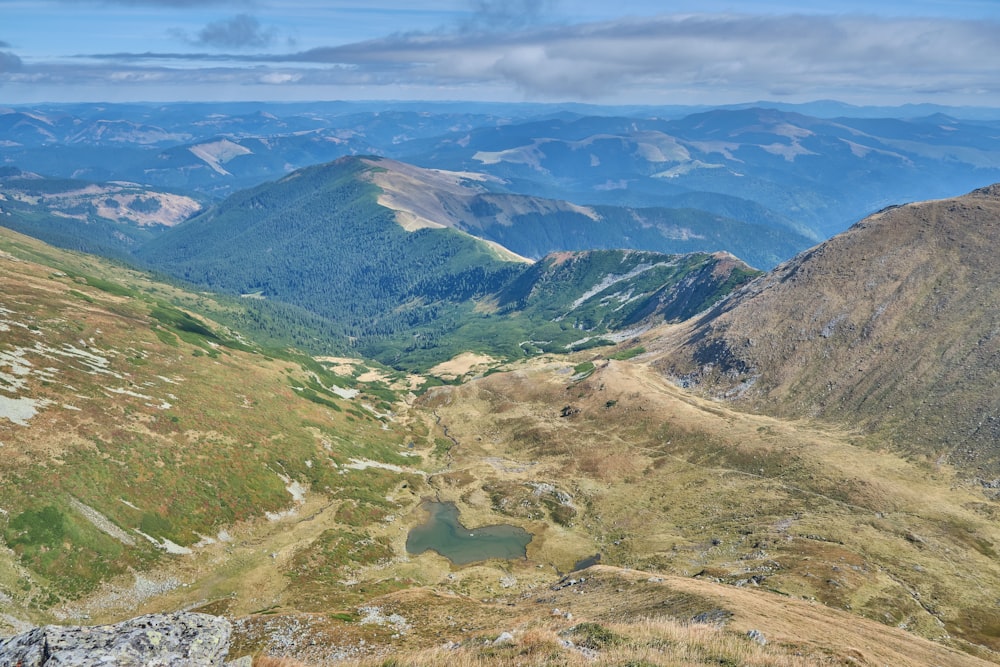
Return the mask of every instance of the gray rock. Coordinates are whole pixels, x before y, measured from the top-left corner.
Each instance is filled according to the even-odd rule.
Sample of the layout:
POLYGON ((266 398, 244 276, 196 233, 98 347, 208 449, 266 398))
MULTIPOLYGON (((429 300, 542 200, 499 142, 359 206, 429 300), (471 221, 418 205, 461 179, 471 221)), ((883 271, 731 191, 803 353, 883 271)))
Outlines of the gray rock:
POLYGON ((766 645, 767 643, 765 636, 760 631, 755 629, 752 629, 747 632, 747 636, 751 641, 755 641, 761 645, 766 645))
POLYGON ((503 632, 493 641, 493 645, 498 646, 510 644, 514 643, 515 639, 512 633, 508 632, 503 632))
POLYGON ((205 614, 176 613, 147 615, 112 625, 86 627, 44 626, 0 641, 0 667, 90 667, 114 665, 118 667, 179 667, 222 666, 229 649, 231 625, 226 619, 205 614))
POLYGON ((727 610, 721 609, 715 609, 703 612, 692 617, 692 622, 696 623, 722 626, 732 617, 732 613, 727 610))

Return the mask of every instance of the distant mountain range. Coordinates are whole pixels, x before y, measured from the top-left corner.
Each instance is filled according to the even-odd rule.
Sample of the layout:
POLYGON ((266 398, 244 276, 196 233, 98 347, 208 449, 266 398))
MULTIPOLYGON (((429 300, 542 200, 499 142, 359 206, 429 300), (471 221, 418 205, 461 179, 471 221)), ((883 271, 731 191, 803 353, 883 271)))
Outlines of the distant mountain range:
POLYGON ((231 322, 268 331, 313 350, 341 348, 345 340, 385 362, 428 364, 478 338, 482 351, 516 352, 510 341, 545 340, 547 349, 560 349, 610 333, 605 323, 583 336, 565 328, 534 337, 518 326, 501 335, 457 335, 475 317, 492 317, 490 304, 525 270, 519 259, 538 260, 552 253, 627 250, 664 253, 729 253, 757 268, 769 269, 877 209, 917 199, 950 196, 1000 179, 1000 121, 965 121, 940 114, 916 118, 819 118, 767 108, 715 109, 692 114, 596 116, 556 107, 434 107, 424 112, 405 107, 377 111, 336 104, 210 107, 199 105, 89 105, 8 110, 0 115, 0 156, 7 164, 0 185, 2 219, 7 226, 59 245, 144 263, 174 277, 256 300, 257 322, 231 322), (282 334, 275 321, 289 323, 282 334))
POLYGON ((867 110, 829 103, 798 107, 742 106, 727 108, 608 108, 551 105, 399 104, 372 110, 356 103, 305 104, 159 105, 55 105, 8 109, 0 115, 0 161, 45 176, 103 181, 120 180, 217 199, 279 177, 299 168, 359 154, 387 157, 427 168, 484 173, 500 178, 489 186, 493 191, 569 201, 584 206, 694 208, 742 222, 790 230, 813 241, 822 240, 884 206, 933 197, 954 196, 999 180, 1000 121, 975 114, 963 120, 962 111, 921 107, 867 110))
POLYGON ((98 183, 73 179, 47 178, 12 167, 0 168, 0 225, 31 235, 57 246, 115 257, 128 257, 135 248, 164 230, 189 218, 204 208, 202 203, 190 197, 128 182, 112 182, 98 183))
POLYGON ((707 210, 750 221, 750 201, 769 210, 768 224, 789 226, 814 239, 828 238, 865 215, 888 205, 931 197, 952 196, 1000 179, 1000 142, 997 122, 966 122, 940 115, 914 119, 821 119, 770 109, 755 108, 738 110, 714 110, 673 120, 595 117, 550 120, 478 129, 471 132, 413 142, 407 160, 426 166, 481 171, 503 178, 516 191, 579 202, 639 206, 676 206, 676 202, 696 202, 707 210), (707 193, 725 196, 717 205, 707 193), (734 197, 744 202, 745 215, 734 197))
MULTIPOLYGON (((38 120, 58 141, 50 161, 106 150, 105 167, 141 175, 138 164, 167 163, 156 176, 203 184, 184 193, 142 180, 81 180, 8 164, 0 174, 0 219, 45 239, 126 259, 119 262, 57 249, 7 229, 0 230, 0 631, 58 620, 101 622, 151 610, 187 608, 233 617, 239 654, 325 661, 335 650, 383 657, 449 643, 433 659, 641 663, 677 658, 696 663, 984 664, 1000 657, 995 595, 1000 586, 999 312, 1000 185, 915 204, 891 205, 825 241, 819 239, 844 212, 924 187, 927 196, 995 173, 995 128, 953 119, 826 121, 761 109, 715 111, 663 121, 631 118, 453 116, 405 111, 384 126, 364 112, 353 120, 382 143, 396 126, 414 134, 393 145, 412 157, 350 156, 273 173, 286 136, 327 136, 297 110, 292 120, 244 109, 247 128, 289 134, 239 137, 235 115, 187 117, 222 125, 173 145, 184 124, 164 126, 135 108, 108 107, 86 122, 38 120), (452 502, 469 528, 503 523, 533 535, 523 557, 457 566, 434 552, 407 553, 406 531, 426 521, 423 498, 452 502), (776 265, 764 274, 731 253, 733 248, 776 265), (125 263, 155 268, 162 281, 125 263)), ((34 160, 48 148, 3 147, 34 160)))

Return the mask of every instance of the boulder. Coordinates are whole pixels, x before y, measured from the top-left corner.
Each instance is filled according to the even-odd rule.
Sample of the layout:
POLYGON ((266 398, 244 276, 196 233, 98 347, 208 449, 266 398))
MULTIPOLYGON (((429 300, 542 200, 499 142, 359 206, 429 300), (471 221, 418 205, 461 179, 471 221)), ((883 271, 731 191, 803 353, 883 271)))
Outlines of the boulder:
POLYGON ((49 626, 39 627, 7 639, 0 639, 0 667, 83 667, 115 665, 119 667, 170 667, 223 666, 229 649, 231 625, 227 619, 204 614, 179 612, 171 614, 157 614, 142 616, 113 625, 95 626, 49 626))

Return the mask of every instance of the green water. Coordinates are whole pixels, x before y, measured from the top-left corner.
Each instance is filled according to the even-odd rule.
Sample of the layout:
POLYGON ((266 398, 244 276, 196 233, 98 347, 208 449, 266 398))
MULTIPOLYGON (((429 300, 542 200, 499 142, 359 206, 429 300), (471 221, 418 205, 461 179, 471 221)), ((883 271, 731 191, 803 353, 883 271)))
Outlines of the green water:
POLYGON ((425 502, 420 506, 430 514, 427 521, 411 529, 407 538, 406 549, 409 554, 417 555, 429 550, 433 550, 458 565, 495 558, 504 559, 517 559, 526 557, 526 547, 533 537, 522 528, 510 525, 492 525, 469 530, 459 522, 459 511, 454 503, 425 502))

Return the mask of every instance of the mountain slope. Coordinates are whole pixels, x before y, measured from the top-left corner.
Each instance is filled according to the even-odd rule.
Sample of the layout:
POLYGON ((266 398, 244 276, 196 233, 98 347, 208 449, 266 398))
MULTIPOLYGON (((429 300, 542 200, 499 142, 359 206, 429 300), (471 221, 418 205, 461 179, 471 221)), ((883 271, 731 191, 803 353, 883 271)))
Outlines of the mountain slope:
POLYGON ((279 181, 235 195, 224 203, 141 248, 137 256, 173 274, 211 288, 281 300, 340 322, 346 336, 394 333, 420 323, 428 312, 419 307, 428 302, 468 300, 500 285, 519 265, 475 238, 450 229, 422 229, 410 233, 395 223, 392 212, 376 204, 377 190, 363 178, 370 166, 354 157, 298 171, 279 181))
POLYGON ((497 295, 497 307, 500 313, 520 313, 542 322, 571 322, 574 329, 617 331, 657 321, 678 322, 697 314, 759 273, 727 253, 672 255, 634 251, 553 252, 524 271, 497 295))
MULTIPOLYGON (((382 191, 378 203, 396 211, 400 224, 410 229, 447 226, 496 242, 520 255, 537 259, 551 252, 627 248, 668 253, 728 251, 755 266, 768 268, 811 244, 812 240, 788 227, 770 225, 758 209, 751 223, 693 208, 635 208, 602 205, 584 206, 556 199, 505 192, 510 186, 500 178, 479 172, 454 172, 426 169, 387 159, 372 159, 372 180, 382 191)), ((733 198, 720 197, 719 208, 739 215, 742 211, 733 209, 733 198)), ((699 203, 711 206, 703 198, 699 203)))
POLYGON ((125 257, 136 247, 168 227, 178 224, 201 210, 203 205, 190 197, 160 191, 133 183, 118 182, 98 183, 72 179, 47 178, 12 167, 0 168, 0 225, 35 237, 57 246, 87 252, 125 257))
POLYGON ((785 416, 816 416, 882 434, 912 454, 965 467, 991 480, 1000 472, 1000 334, 1000 268, 994 258, 1000 249, 1000 187, 992 186, 958 198, 894 207, 869 217, 846 232, 776 268, 683 329, 667 334, 666 353, 661 363, 662 370, 705 393, 727 397, 739 404, 785 416))
MULTIPOLYGON (((370 494, 382 485, 378 471, 346 474, 337 468, 358 458, 393 465, 415 463, 415 457, 405 457, 404 432, 386 416, 395 397, 383 378, 361 382, 352 377, 370 371, 359 359, 338 361, 352 372, 339 377, 315 360, 283 350, 256 351, 241 336, 174 306, 174 299, 206 301, 205 295, 192 295, 94 258, 60 251, 7 230, 0 230, 0 440, 3 450, 0 471, 0 627, 9 616, 35 618, 61 604, 72 613, 73 601, 115 581, 130 588, 135 579, 158 567, 169 567, 200 551, 224 550, 232 537, 255 526, 265 526, 312 501, 311 488, 347 499, 370 494)), ((127 607, 181 585, 169 577, 136 589, 114 604, 127 607)), ((364 501, 375 507, 386 503, 377 496, 364 501)))
MULTIPOLYGON (((365 355, 398 366, 426 368, 467 350, 508 358, 607 342, 600 337, 618 328, 636 326, 646 320, 688 317, 756 274, 730 255, 697 253, 686 257, 610 250, 565 255, 543 266, 559 265, 568 257, 578 258, 565 266, 588 266, 592 269, 570 281, 564 275, 558 295, 550 294, 544 309, 522 302, 538 281, 552 280, 545 269, 533 269, 517 254, 458 229, 477 227, 459 202, 478 196, 478 191, 465 185, 464 175, 430 172, 372 158, 344 158, 332 163, 297 171, 282 180, 241 193, 140 248, 136 255, 162 271, 205 287, 288 304, 313 313, 365 355), (636 270, 641 265, 656 271, 636 270)), ((544 216, 554 211, 575 214, 573 205, 521 197, 518 202, 544 216)))
MULTIPOLYGON (((518 581, 533 580, 536 560, 565 573, 599 552, 601 564, 693 578, 749 595, 763 590, 849 612, 977 654, 978 646, 1000 649, 1000 633, 995 623, 995 590, 1000 581, 1000 562, 995 558, 1000 529, 992 493, 947 464, 929 466, 877 448, 879 441, 804 420, 783 420, 749 413, 674 386, 645 362, 653 355, 640 354, 627 362, 593 354, 589 370, 557 358, 547 363, 521 364, 509 373, 497 373, 456 387, 433 388, 417 404, 431 412, 452 440, 443 470, 430 480, 440 500, 451 500, 470 518, 466 525, 487 525, 499 520, 527 526, 535 537, 529 546, 529 562, 510 566, 518 581)), ((525 597, 562 610, 565 601, 575 616, 579 607, 604 606, 606 620, 622 610, 603 596, 588 602, 589 572, 573 572, 559 601, 530 592, 525 597)), ((652 595, 644 610, 648 615, 663 611, 685 621, 706 609, 697 603, 687 614, 673 605, 681 601, 666 594, 652 595)), ((428 571, 428 577, 460 590, 462 583, 477 576, 473 571, 459 571, 453 584, 445 578, 446 571, 428 571)), ((429 570, 442 559, 421 555, 419 563, 429 570)), ((521 590, 501 595, 500 601, 521 599, 521 590)), ((978 654, 996 661, 996 654, 987 651, 978 654)))

